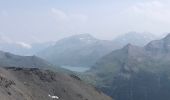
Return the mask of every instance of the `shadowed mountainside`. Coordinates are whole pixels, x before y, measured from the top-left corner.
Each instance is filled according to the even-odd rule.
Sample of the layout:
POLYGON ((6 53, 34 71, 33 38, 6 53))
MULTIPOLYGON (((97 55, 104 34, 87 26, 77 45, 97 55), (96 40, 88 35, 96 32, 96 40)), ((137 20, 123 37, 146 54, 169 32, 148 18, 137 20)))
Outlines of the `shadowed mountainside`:
POLYGON ((170 78, 169 80, 170 74, 170 34, 164 38, 160 40, 156 40, 149 43, 146 46, 142 47, 134 46, 130 44, 127 45, 121 49, 117 50, 116 50, 105 56, 96 63, 92 68, 92 69, 87 72, 91 79, 96 81, 92 82, 100 89, 107 94, 111 96, 116 100, 169 100, 170 98, 169 91, 170 93, 170 78))
POLYGON ((22 56, 16 55, 6 52, 0 51, 0 66, 7 67, 24 67, 37 68, 35 67, 42 68, 48 68, 52 67, 52 64, 51 64, 44 60, 38 57, 34 56, 22 56))

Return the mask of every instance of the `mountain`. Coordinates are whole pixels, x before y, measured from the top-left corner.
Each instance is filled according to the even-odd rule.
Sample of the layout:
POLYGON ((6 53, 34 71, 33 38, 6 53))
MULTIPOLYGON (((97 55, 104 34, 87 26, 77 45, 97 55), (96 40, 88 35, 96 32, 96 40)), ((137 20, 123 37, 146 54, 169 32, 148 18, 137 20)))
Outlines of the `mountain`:
POLYGON ((103 56, 109 53, 114 50, 118 49, 128 44, 129 43, 140 45, 143 45, 147 43, 155 37, 153 35, 149 35, 145 33, 130 32, 128 33, 118 37, 112 41, 106 40, 100 40, 95 38, 89 34, 80 34, 65 38, 58 41, 57 41, 55 45, 48 48, 39 52, 37 55, 56 65, 65 66, 86 67, 89 67, 96 63, 96 61, 100 59, 103 56))
POLYGON ((54 72, 48 70, 44 70, 35 68, 22 68, 8 67, 6 68, 0 68, 0 94, 1 100, 53 100, 51 99, 60 100, 112 100, 111 98, 98 91, 94 88, 82 82, 77 76, 73 75, 68 75, 60 73, 54 72))
POLYGON ((170 49, 170 35, 169 33, 166 37, 161 40, 156 40, 151 42, 147 45, 145 47, 148 51, 152 51, 152 53, 157 54, 167 54, 168 53, 169 55, 170 49))
POLYGON ((104 55, 112 51, 114 47, 112 43, 112 42, 104 40, 99 40, 93 37, 89 34, 78 34, 80 35, 76 35, 69 37, 65 38, 61 40, 57 41, 55 45, 48 48, 38 53, 37 55, 56 65, 65 66, 86 67, 88 67, 92 65, 100 58, 104 55))
POLYGON ((104 92, 112 97, 116 100, 169 100, 170 98, 169 91, 170 93, 170 78, 169 80, 170 74, 170 46, 169 48, 170 42, 170 34, 164 38, 160 40, 156 40, 152 41, 143 47, 140 47, 129 44, 122 48, 123 49, 116 50, 105 56, 100 59, 92 68, 92 69, 87 72, 86 71, 88 78, 89 76, 88 82, 90 78, 91 80, 95 86, 104 92))
POLYGON ((8 43, 10 42, 4 42, 0 41, 0 50, 13 53, 13 54, 20 55, 28 56, 33 55, 42 50, 54 44, 54 42, 37 43, 28 44, 23 42, 16 42, 16 43, 14 42, 10 43, 12 42, 8 43))
POLYGON ((0 66, 7 67, 21 67, 32 68, 36 67, 41 68, 49 68, 53 65, 44 60, 38 57, 34 56, 22 56, 16 55, 6 52, 0 51, 0 66))
POLYGON ((153 33, 143 32, 142 33, 136 32, 129 32, 125 34, 123 34, 117 37, 113 40, 114 44, 118 44, 118 47, 120 47, 116 49, 118 49, 123 47, 124 46, 128 44, 131 44, 139 46, 143 46, 150 42, 151 41, 157 38, 157 37, 152 34, 153 33))

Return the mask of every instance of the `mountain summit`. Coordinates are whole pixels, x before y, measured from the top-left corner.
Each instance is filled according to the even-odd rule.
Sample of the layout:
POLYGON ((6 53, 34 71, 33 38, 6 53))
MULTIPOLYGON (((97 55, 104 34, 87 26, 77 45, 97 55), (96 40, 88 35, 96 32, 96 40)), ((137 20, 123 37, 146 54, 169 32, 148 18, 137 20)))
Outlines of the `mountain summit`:
POLYGON ((37 55, 43 58, 56 65, 64 66, 87 67, 91 66, 92 65, 100 58, 104 55, 112 51, 113 49, 113 47, 112 42, 109 41, 99 40, 88 34, 78 34, 80 35, 76 35, 65 38, 58 41, 57 41, 55 45, 48 48, 38 53, 37 55))
POLYGON ((170 35, 169 33, 166 37, 160 40, 156 40, 151 42, 147 45, 145 46, 146 50, 148 50, 154 53, 166 53, 170 52, 170 35))
POLYGON ((153 34, 146 32, 141 33, 135 32, 128 32, 128 33, 121 35, 114 39, 113 42, 119 44, 120 47, 122 47, 128 44, 128 43, 139 46, 144 46, 145 45, 156 38, 153 34))

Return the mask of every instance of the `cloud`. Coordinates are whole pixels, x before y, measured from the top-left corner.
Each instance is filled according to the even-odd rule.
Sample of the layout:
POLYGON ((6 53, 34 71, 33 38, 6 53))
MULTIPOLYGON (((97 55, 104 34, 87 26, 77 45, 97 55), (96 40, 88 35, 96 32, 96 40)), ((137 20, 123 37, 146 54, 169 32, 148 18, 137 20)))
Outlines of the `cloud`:
POLYGON ((53 15, 58 19, 56 20, 69 20, 69 16, 64 12, 61 10, 53 8, 51 8, 51 11, 53 15))
POLYGON ((147 2, 141 2, 136 4, 132 6, 127 10, 127 14, 132 14, 137 16, 142 17, 145 19, 150 19, 148 20, 164 23, 170 23, 169 17, 170 19, 170 11, 169 13, 170 7, 165 4, 164 2, 156 1, 149 1, 147 2))
POLYGON ((31 49, 33 47, 31 45, 24 42, 16 42, 16 44, 20 45, 22 47, 27 49, 31 49))
POLYGON ((1 35, 5 33, 0 32, 0 43, 4 44, 8 44, 17 45, 23 48, 30 49, 33 47, 29 44, 24 42, 17 42, 11 39, 10 37, 3 35, 1 35))

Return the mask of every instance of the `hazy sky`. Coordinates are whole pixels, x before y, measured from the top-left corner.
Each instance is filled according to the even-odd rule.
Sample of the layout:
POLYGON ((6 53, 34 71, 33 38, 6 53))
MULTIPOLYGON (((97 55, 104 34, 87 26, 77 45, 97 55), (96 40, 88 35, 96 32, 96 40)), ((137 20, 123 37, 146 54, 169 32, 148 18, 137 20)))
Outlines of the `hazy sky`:
POLYGON ((166 32, 170 32, 170 4, 169 0, 0 0, 0 39, 4 41, 11 42, 11 41, 24 42, 30 43, 33 42, 43 42, 52 40, 56 40, 73 34, 86 33, 90 33, 95 36, 99 38, 106 39, 113 39, 116 35, 124 33, 131 31, 144 32, 150 32, 156 34, 164 33, 166 32))

